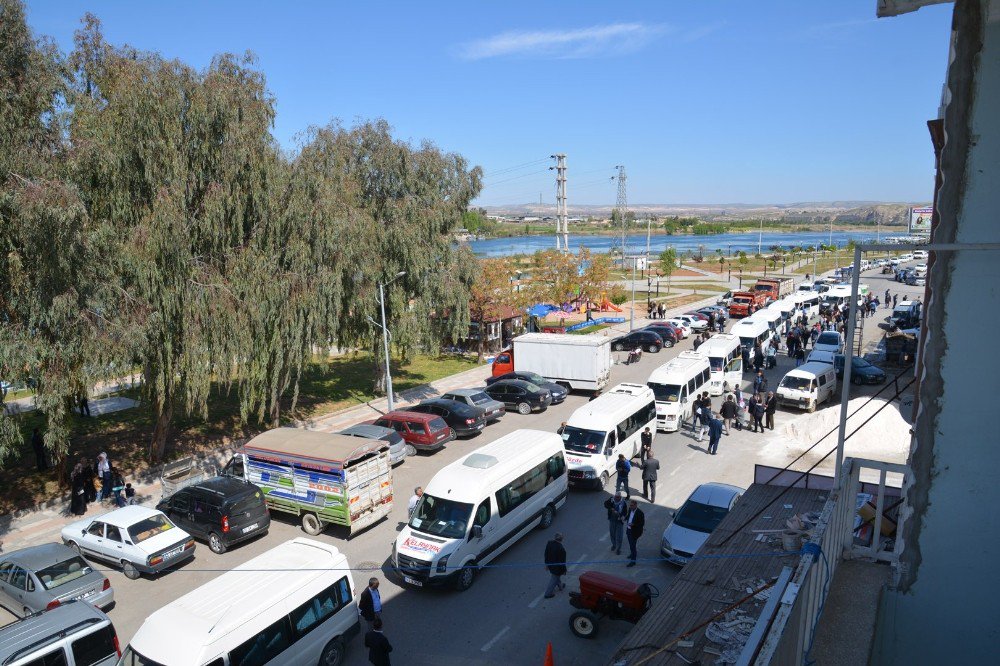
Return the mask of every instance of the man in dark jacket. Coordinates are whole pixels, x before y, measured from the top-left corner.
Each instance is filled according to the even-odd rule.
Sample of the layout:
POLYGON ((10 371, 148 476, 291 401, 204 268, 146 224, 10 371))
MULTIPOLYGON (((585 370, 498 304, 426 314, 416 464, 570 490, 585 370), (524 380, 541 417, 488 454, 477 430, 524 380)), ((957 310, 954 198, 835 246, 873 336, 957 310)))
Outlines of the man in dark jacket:
POLYGON ((379 580, 373 577, 369 579, 369 585, 362 593, 359 599, 358 606, 360 614, 366 621, 370 630, 374 628, 374 624, 381 621, 381 612, 382 608, 379 590, 379 580))
POLYGON ((389 654, 392 650, 392 647, 382 632, 382 628, 383 624, 381 619, 376 619, 371 630, 367 632, 364 638, 364 644, 369 650, 369 662, 376 666, 390 666, 390 661, 389 654))
POLYGON ((549 541, 546 545, 544 554, 546 567, 551 575, 545 594, 545 598, 550 598, 554 597, 554 593, 557 588, 561 590, 565 588, 565 583, 561 582, 561 577, 567 573, 566 560, 566 551, 562 544, 563 536, 561 533, 556 533, 553 539, 549 541))
POLYGON ((626 496, 630 495, 628 476, 631 469, 631 463, 626 459, 624 454, 619 454, 618 460, 617 460, 615 465, 617 474, 616 485, 616 490, 622 490, 626 496))
POLYGON ((648 426, 646 427, 640 437, 641 441, 640 456, 640 461, 652 456, 652 450, 653 434, 648 426))
POLYGON ((635 566, 637 558, 637 542, 644 530, 644 513, 638 507, 637 500, 631 500, 625 522, 626 530, 626 535, 630 547, 629 562, 628 567, 635 566))
POLYGON ((733 395, 729 395, 720 408, 720 413, 724 421, 725 434, 728 436, 730 433, 730 428, 734 419, 737 415, 738 409, 735 399, 733 395))
POLYGON ((607 516, 609 524, 611 547, 617 554, 621 554, 624 530, 624 521, 627 510, 627 504, 622 493, 618 490, 613 498, 609 498, 604 502, 604 506, 607 510, 607 516))
POLYGON ((777 402, 776 397, 773 391, 769 391, 765 400, 765 405, 766 427, 773 431, 774 429, 774 415, 776 410, 777 402))
POLYGON ((651 455, 641 462, 643 486, 643 494, 651 503, 655 503, 656 482, 658 477, 659 461, 651 455))
POLYGON ((709 437, 708 452, 712 455, 716 455, 723 428, 723 424, 717 414, 713 414, 710 419, 709 426, 709 437))
POLYGON ((742 346, 742 360, 743 372, 748 372, 751 370, 750 353, 748 346, 742 346))

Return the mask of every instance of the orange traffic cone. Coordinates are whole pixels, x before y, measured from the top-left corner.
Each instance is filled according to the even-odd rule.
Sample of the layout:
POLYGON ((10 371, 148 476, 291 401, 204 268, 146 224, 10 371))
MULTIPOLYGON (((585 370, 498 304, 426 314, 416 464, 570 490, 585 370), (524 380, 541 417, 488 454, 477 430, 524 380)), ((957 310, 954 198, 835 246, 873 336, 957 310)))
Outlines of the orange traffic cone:
POLYGON ((547 644, 546 654, 544 664, 544 666, 554 666, 554 662, 553 653, 551 642, 547 644))

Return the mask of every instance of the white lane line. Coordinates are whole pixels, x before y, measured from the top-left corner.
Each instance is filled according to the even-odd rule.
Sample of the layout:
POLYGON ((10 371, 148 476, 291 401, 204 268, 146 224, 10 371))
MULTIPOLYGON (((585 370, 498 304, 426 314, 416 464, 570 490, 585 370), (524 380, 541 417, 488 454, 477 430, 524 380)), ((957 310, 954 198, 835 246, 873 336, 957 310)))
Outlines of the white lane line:
POLYGON ((610 536, 607 532, 599 541, 602 542, 604 542, 608 540, 610 536))
POLYGON ((528 606, 530 609, 534 609, 540 602, 544 597, 544 593, 537 597, 531 602, 530 602, 528 606))
POLYGON ((669 476, 672 477, 679 471, 679 468, 675 468, 674 470, 670 472, 669 476))
POLYGON ((568 567, 568 571, 574 569, 588 561, 589 554, 584 554, 580 557, 578 562, 572 566, 568 567))
POLYGON ((486 652, 490 650, 493 645, 504 635, 510 630, 510 626, 508 625, 501 630, 488 642, 481 648, 481 652, 486 652))

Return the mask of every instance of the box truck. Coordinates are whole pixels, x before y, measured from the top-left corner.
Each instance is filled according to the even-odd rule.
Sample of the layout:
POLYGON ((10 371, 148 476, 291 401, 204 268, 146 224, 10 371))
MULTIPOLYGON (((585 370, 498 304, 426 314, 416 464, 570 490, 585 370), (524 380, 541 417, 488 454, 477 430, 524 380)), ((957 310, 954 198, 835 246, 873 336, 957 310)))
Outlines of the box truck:
POLYGON ((530 371, 573 390, 601 391, 609 384, 612 363, 610 339, 602 336, 540 333, 528 333, 514 339, 511 348, 498 354, 493 363, 492 374, 498 376, 514 371, 530 371))

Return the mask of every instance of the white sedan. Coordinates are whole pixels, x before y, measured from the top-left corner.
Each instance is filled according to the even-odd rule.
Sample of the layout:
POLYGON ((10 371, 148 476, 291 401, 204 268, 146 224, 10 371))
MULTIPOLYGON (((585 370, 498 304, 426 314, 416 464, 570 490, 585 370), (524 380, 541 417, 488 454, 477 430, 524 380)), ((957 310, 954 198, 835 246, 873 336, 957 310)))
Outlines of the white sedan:
POLYGON ((706 320, 689 315, 678 315, 677 318, 688 323, 689 328, 695 331, 702 331, 707 329, 708 323, 706 320))
POLYGON ((135 580, 143 573, 157 573, 193 557, 196 544, 189 534, 175 525, 162 512, 142 506, 127 506, 96 517, 86 519, 69 524, 61 532, 62 541, 80 554, 121 565, 124 576, 135 580))
POLYGON ((673 564, 685 565, 698 551, 718 525, 734 506, 744 491, 738 487, 726 484, 712 482, 699 485, 673 517, 663 534, 661 542, 661 555, 673 564))
POLYGON ((688 322, 679 318, 673 318, 665 320, 680 330, 682 334, 683 338, 688 338, 691 332, 691 328, 688 322))

